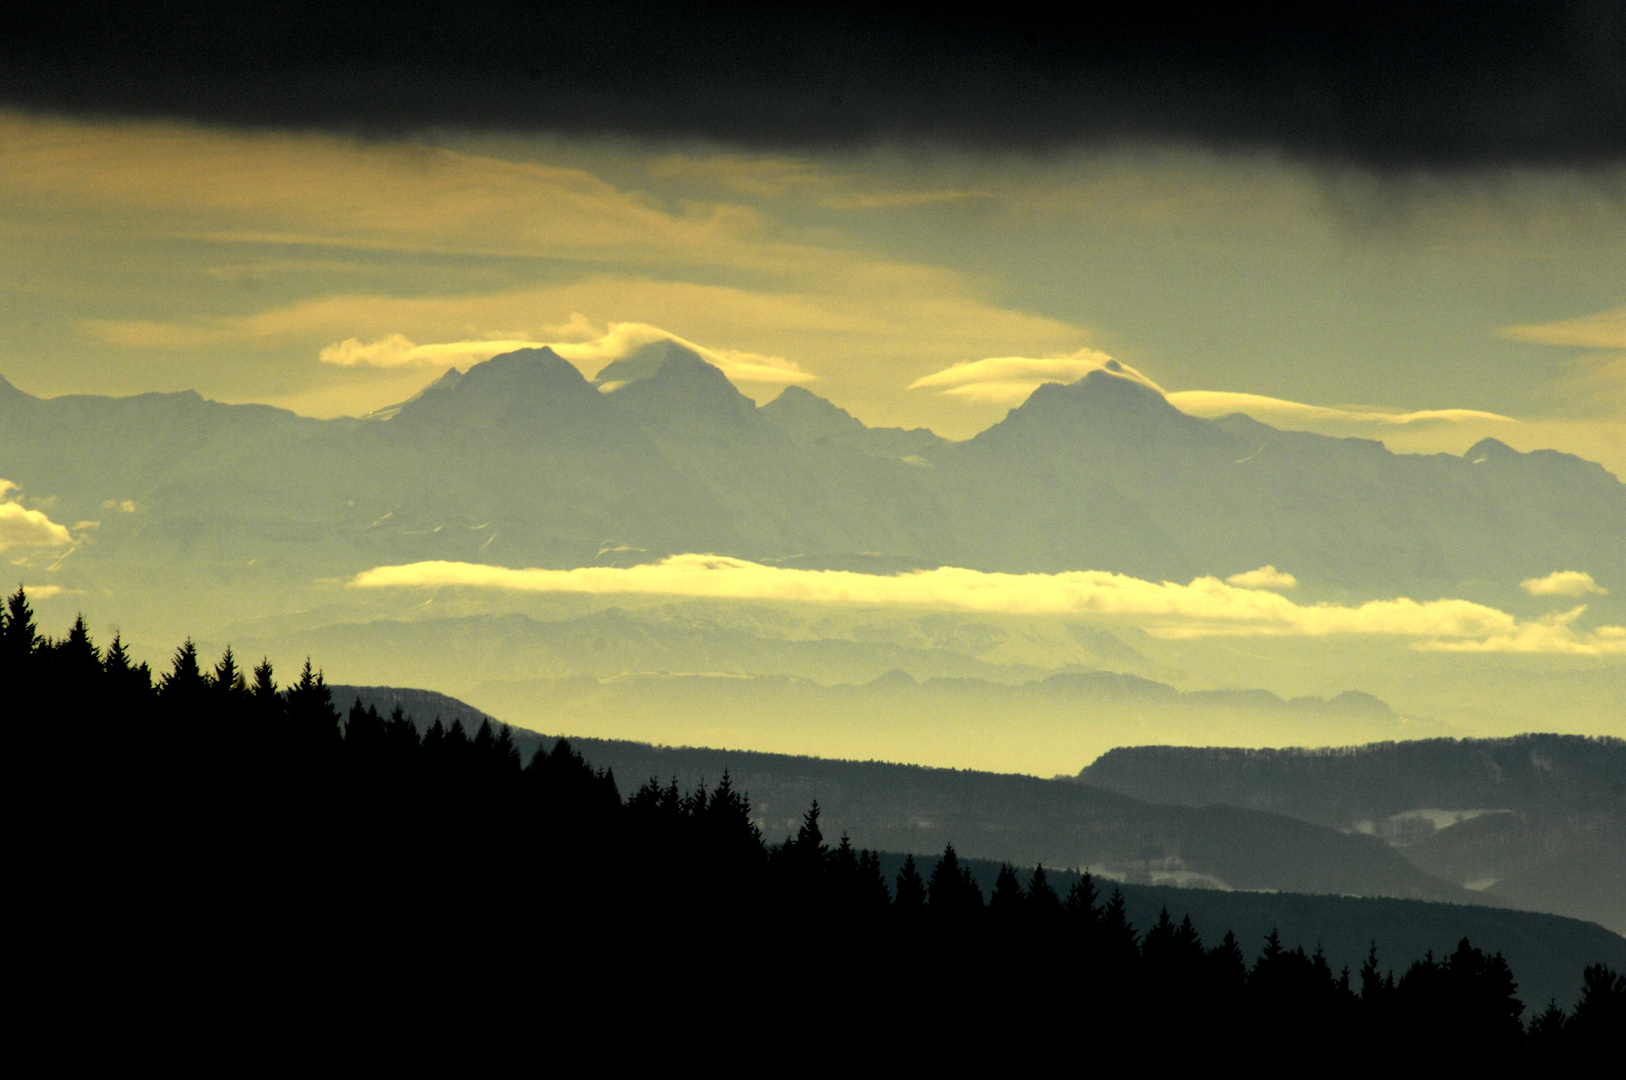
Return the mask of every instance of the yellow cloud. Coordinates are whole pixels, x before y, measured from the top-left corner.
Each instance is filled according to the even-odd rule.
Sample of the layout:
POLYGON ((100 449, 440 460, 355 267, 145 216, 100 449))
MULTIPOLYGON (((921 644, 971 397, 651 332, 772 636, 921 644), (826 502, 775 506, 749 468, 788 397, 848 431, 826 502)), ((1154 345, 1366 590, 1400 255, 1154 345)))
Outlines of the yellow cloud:
POLYGON ((1278 570, 1272 565, 1267 565, 1255 570, 1231 575, 1225 579, 1228 584, 1251 589, 1277 589, 1290 590, 1296 588, 1299 583, 1292 574, 1278 570))
POLYGON ((1598 585, 1589 573, 1573 571, 1556 571, 1544 577, 1526 579, 1520 583, 1520 588, 1532 596, 1553 596, 1576 597, 1590 594, 1607 595, 1608 590, 1598 585))
POLYGON ((1434 640, 1413 646, 1427 651, 1470 653, 1548 653, 1582 655, 1626 655, 1626 627, 1600 625, 1589 634, 1577 634, 1570 625, 1587 609, 1582 605, 1568 611, 1554 614, 1532 621, 1521 622, 1509 630, 1476 639, 1452 640, 1434 640))
POLYGON ((589 567, 567 570, 517 569, 444 561, 377 567, 356 576, 350 584, 358 588, 440 587, 455 586, 543 593, 642 594, 809 603, 901 606, 986 613, 1122 617, 1143 624, 1155 635, 1174 638, 1221 635, 1384 635, 1422 639, 1424 647, 1439 639, 1515 643, 1523 650, 1586 652, 1626 652, 1626 641, 1606 633, 1578 634, 1569 625, 1580 611, 1541 624, 1527 624, 1500 610, 1456 598, 1419 602, 1406 598, 1368 602, 1355 607, 1327 604, 1299 605, 1274 592, 1235 586, 1207 576, 1183 585, 1091 570, 1048 574, 1003 574, 948 567, 889 576, 769 567, 733 557, 686 554, 635 567, 589 567))
MULTIPOLYGON (((73 539, 68 529, 54 522, 42 511, 24 508, 19 501, 0 501, 0 552, 15 547, 56 547, 71 544, 73 539)), ((0 499, 17 490, 16 484, 0 479, 0 499)))
POLYGON ((485 360, 502 353, 535 346, 535 342, 507 340, 481 340, 417 345, 401 334, 391 334, 365 345, 359 339, 349 338, 322 349, 318 355, 321 362, 345 367, 362 366, 376 367, 433 366, 448 367, 461 362, 485 360))
POLYGON ((1541 324, 1514 325, 1501 328, 1498 333, 1502 338, 1541 344, 1602 349, 1626 349, 1626 306, 1622 306, 1584 317, 1541 324))
POLYGON ((48 214, 117 214, 122 231, 266 242, 340 244, 351 247, 514 255, 734 266, 780 264, 799 259, 795 245, 777 245, 759 235, 761 220, 738 207, 691 207, 676 213, 636 194, 627 193, 583 170, 467 154, 420 144, 373 142, 318 135, 224 131, 171 123, 98 123, 0 113, 0 191, 13 206, 30 205, 48 214))
POLYGON ((980 403, 1018 404, 1045 382, 1071 383, 1098 369, 1105 369, 1162 391, 1149 378, 1098 350, 1084 348, 1070 354, 1039 358, 1004 356, 959 363, 917 379, 909 385, 909 389, 935 389, 942 395, 980 403))

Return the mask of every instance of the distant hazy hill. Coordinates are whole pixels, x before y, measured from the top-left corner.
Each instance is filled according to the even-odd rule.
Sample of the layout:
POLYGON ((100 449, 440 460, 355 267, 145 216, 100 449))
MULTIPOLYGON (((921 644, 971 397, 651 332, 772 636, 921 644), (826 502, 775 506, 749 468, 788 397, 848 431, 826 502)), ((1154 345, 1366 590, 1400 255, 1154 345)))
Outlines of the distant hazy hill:
POLYGON ((1090 568, 1179 580, 1276 564, 1315 588, 1397 592, 1478 582, 1508 592, 1524 577, 1584 568, 1618 598, 1626 593, 1626 486, 1598 466, 1557 452, 1518 453, 1489 439, 1462 457, 1393 455, 1376 442, 1283 432, 1238 416, 1212 421, 1181 414, 1153 389, 1103 370, 1071 385, 1046 384, 992 428, 961 444, 922 431, 873 430, 803 389, 758 409, 698 355, 665 341, 605 369, 604 392, 547 348, 504 355, 442 380, 411 400, 363 420, 312 421, 266 407, 217 405, 190 394, 35 399, 0 381, 0 474, 36 498, 53 497, 60 518, 104 522, 80 561, 172 568, 188 589, 206 589, 226 574, 239 589, 355 571, 377 563, 442 558, 512 565, 574 566, 700 550, 826 566, 879 557, 893 565, 949 564, 1009 572, 1090 568), (140 510, 120 518, 105 508, 129 500, 140 510))
POLYGON ((1527 735, 1505 739, 1435 740, 1381 744, 1326 751, 1268 750, 1144 746, 1115 749, 1079 773, 1083 782, 1139 798, 1186 806, 1227 805, 1264 809, 1341 829, 1354 829, 1381 835, 1418 868, 1518 906, 1581 916, 1626 934, 1626 740, 1552 735, 1527 735))

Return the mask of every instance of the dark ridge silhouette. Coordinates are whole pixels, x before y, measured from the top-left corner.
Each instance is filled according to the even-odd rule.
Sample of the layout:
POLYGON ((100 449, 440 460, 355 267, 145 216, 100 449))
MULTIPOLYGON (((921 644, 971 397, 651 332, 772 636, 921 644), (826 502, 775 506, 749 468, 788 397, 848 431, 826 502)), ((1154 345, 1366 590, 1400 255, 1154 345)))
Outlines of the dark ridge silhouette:
MULTIPOLYGON (((14 724, 13 809, 29 812, 11 855, 14 915, 31 933, 15 940, 14 970, 45 1001, 87 983, 122 1000, 131 1020, 181 1011, 202 1037, 270 1007, 295 1039, 343 1016, 355 1040, 382 1018, 414 1013, 424 994, 467 993, 547 1018, 572 1037, 626 1035, 651 1045, 751 1024, 730 991, 739 980, 866 1028, 974 1033, 992 1047, 1041 1031, 1141 1042, 1180 1028, 1166 1056, 1195 1062, 1266 1020, 1277 1053, 1303 1054, 1358 1040, 1366 1051, 1431 1062, 1576 1062, 1613 1044, 1626 1013, 1626 980, 1600 964, 1589 969, 1572 1013, 1552 1003, 1529 1029, 1508 962, 1463 940, 1436 960, 1369 956, 1358 976, 1272 931, 1251 966, 1234 934, 1206 943, 1190 918, 1165 910, 1144 930, 1130 921, 1121 891, 1106 897, 1087 875, 1059 895, 1041 866, 1023 880, 1005 866, 987 895, 950 844, 925 878, 911 859, 889 885, 878 854, 826 836, 816 801, 782 842, 768 843, 729 775, 689 788, 651 776, 623 799, 615 775, 593 767, 563 739, 524 758, 506 726, 434 721, 423 735, 398 707, 387 717, 357 701, 342 715, 310 661, 284 690, 265 661, 247 673, 230 649, 210 668, 185 641, 164 676, 130 664, 119 640, 99 651, 80 619, 62 640, 40 637, 22 588, 0 618, 0 680, 23 717, 50 714, 57 722, 14 724), (160 971, 180 980, 156 1001, 139 997, 160 971), (672 984, 687 965, 705 973, 694 993, 672 984), (527 931, 515 937, 491 913, 515 912, 527 931)), ((948 1044, 918 1054, 943 1065, 965 1056, 948 1044)), ((458 1036, 483 1050, 495 1034, 458 1036)), ((1058 1063, 1078 1050, 1039 1053, 1058 1063)))

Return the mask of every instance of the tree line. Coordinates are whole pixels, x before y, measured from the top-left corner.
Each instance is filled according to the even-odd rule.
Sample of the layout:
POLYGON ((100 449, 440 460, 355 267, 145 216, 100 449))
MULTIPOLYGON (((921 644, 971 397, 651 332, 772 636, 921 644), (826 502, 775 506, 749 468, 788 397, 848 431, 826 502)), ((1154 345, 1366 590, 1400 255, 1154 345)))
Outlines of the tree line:
POLYGON ((29 909, 48 932, 36 939, 39 980, 66 994, 64 956, 96 966, 111 987, 133 987, 155 969, 207 986, 298 987, 314 1024, 377 1007, 344 996, 359 985, 421 1001, 446 989, 532 1003, 591 1031, 621 1020, 640 1031, 689 1032, 775 1015, 893 1033, 918 1059, 967 1060, 954 1046, 1030 1046, 1046 1062, 1091 1044, 1147 1047, 1160 1061, 1220 1059, 1267 1035, 1272 1054, 1325 1054, 1330 1046, 1453 1062, 1578 1061, 1619 1040, 1626 1011, 1626 978, 1599 964, 1588 968, 1573 1011, 1552 1003, 1529 1017, 1506 961, 1463 940, 1452 953, 1385 968, 1376 942, 1360 972, 1333 971, 1322 954, 1271 936, 1252 965, 1232 933, 1205 944, 1188 918, 1131 926, 1119 891, 1107 893, 1087 874, 1059 895, 1041 865, 1023 876, 1007 865, 985 896, 950 845, 926 875, 911 856, 889 882, 875 853, 826 836, 814 801, 796 834, 771 843, 753 821, 749 798, 725 776, 687 791, 652 777, 623 797, 615 776, 592 766, 563 739, 523 760, 506 726, 436 721, 423 731, 398 708, 386 717, 356 701, 343 716, 310 662, 284 687, 267 661, 245 671, 230 649, 209 666, 188 640, 158 677, 117 638, 98 649, 81 617, 60 640, 40 635, 22 588, 0 614, 0 679, 9 706, 15 855, 29 909))

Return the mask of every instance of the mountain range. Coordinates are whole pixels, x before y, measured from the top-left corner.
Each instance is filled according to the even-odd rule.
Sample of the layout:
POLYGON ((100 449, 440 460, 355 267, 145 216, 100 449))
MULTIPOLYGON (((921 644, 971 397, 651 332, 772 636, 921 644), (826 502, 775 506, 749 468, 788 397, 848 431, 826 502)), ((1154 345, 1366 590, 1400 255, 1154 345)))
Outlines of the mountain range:
POLYGON ((267 407, 220 405, 190 393, 36 399, 0 380, 0 473, 34 500, 54 500, 56 520, 102 522, 83 560, 187 565, 215 576, 265 584, 291 573, 345 574, 383 563, 443 559, 550 568, 647 561, 679 552, 723 553, 786 566, 886 569, 946 565, 1007 572, 1097 569, 1174 582, 1244 572, 1269 564, 1292 572, 1313 598, 1475 591, 1517 598, 1516 583, 1560 569, 1586 570, 1617 599, 1626 592, 1626 485, 1594 463, 1553 451, 1520 452, 1486 439, 1462 455, 1395 455, 1376 442, 1281 431, 1236 414, 1213 421, 1183 414, 1148 384, 1103 368, 1070 385, 1044 384, 996 425, 961 443, 920 430, 874 429, 799 386, 758 408, 698 354, 667 340, 608 366, 596 385, 546 347, 510 353, 441 378, 411 400, 363 419, 312 420, 267 407))

